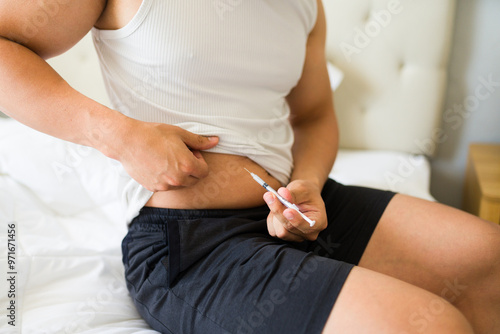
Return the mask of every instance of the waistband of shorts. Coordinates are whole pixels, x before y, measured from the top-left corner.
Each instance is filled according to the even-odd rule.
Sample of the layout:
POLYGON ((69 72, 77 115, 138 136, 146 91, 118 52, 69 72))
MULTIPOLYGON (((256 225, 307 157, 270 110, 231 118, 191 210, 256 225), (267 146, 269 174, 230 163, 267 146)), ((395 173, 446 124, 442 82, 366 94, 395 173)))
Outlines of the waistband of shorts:
POLYGON ((155 224, 153 225, 163 224, 167 221, 177 220, 175 221, 184 220, 200 219, 209 218, 221 218, 241 216, 267 215, 270 209, 265 205, 257 207, 244 209, 174 209, 150 207, 143 207, 140 211, 138 216, 134 218, 130 225, 139 224, 143 225, 146 224, 155 224))

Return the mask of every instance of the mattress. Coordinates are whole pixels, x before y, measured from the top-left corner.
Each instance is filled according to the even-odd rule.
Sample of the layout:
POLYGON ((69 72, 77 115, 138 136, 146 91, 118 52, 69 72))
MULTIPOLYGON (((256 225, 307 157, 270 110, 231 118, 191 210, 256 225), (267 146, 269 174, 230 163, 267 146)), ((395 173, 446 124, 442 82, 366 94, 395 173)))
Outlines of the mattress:
MULTIPOLYGON (((123 277, 120 244, 126 232, 123 207, 116 191, 117 179, 113 173, 116 163, 108 159, 95 150, 62 141, 32 130, 12 120, 0 118, 0 268, 7 277, 7 285, 1 284, 0 305, 8 314, 0 318, 0 333, 154 333, 140 317, 128 295, 123 277)), ((367 151, 341 150, 330 176, 340 182, 392 190, 431 200, 429 189, 430 170, 428 161, 423 156, 387 151, 367 151)))

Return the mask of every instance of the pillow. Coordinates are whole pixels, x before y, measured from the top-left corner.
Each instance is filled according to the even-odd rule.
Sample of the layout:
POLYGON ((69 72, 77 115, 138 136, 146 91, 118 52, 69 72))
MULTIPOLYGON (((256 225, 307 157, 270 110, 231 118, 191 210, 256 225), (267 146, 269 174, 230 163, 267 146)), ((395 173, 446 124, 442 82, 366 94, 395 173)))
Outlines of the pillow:
POLYGON ((0 174, 7 175, 30 190, 56 213, 63 215, 72 215, 91 208, 104 205, 120 198, 120 184, 128 177, 119 163, 106 157, 95 149, 75 144, 58 139, 34 130, 12 119, 0 119, 0 174))
POLYGON ((330 177, 346 185, 355 185, 388 190, 433 201, 435 200, 430 193, 430 164, 426 157, 422 155, 417 155, 401 152, 378 150, 358 150, 340 149, 330 177))
POLYGON ((330 62, 328 60, 327 64, 327 68, 331 86, 332 91, 334 91, 338 88, 342 81, 344 77, 344 75, 342 71, 330 62))

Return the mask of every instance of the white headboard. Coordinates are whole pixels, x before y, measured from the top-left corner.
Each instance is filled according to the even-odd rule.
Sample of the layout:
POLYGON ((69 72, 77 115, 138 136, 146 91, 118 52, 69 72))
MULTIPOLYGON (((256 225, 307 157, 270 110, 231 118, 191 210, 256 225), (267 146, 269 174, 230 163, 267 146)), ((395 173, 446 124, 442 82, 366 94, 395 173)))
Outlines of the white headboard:
POLYGON ((323 0, 328 23, 327 54, 329 61, 344 72, 345 78, 335 94, 335 103, 340 129, 340 145, 345 148, 366 149, 384 149, 432 155, 441 135, 438 131, 446 85, 448 58, 451 41, 454 16, 455 0, 323 0))
MULTIPOLYGON (((341 147, 347 148, 392 150, 433 155, 435 130, 439 125, 447 76, 447 66, 454 15, 455 0, 323 0, 328 24, 327 56, 332 63, 344 72, 344 79, 335 94, 336 110, 340 126, 341 147)), ((90 36, 86 37, 67 54, 49 61, 72 86, 88 96, 104 104, 109 105, 90 36)))

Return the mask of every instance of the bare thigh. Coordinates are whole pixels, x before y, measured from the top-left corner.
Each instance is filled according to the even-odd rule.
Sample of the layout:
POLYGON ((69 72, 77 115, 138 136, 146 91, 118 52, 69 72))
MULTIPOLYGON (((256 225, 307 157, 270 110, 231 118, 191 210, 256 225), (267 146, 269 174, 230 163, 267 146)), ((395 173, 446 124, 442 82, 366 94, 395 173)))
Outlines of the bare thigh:
POLYGON ((355 267, 348 277, 325 326, 323 333, 364 334, 382 333, 387 334, 441 333, 468 334, 474 333, 463 315, 444 299, 425 290, 388 276, 359 267, 355 267))
POLYGON ((486 275, 498 274, 500 254, 500 227, 459 210, 440 204, 402 195, 396 195, 386 209, 364 253, 359 265, 418 286, 446 299, 463 310, 470 304, 466 297, 472 294, 481 299, 481 293, 486 300, 494 287, 484 279, 486 275))

